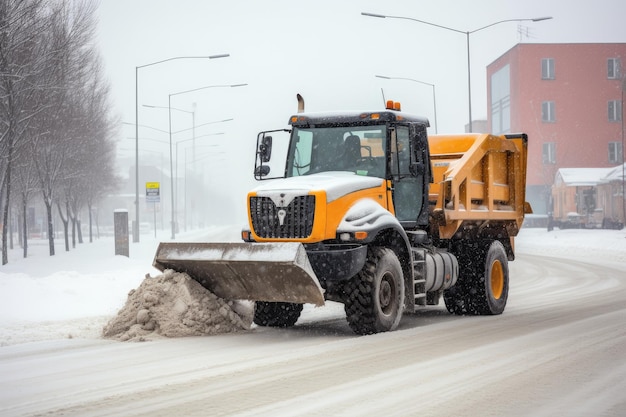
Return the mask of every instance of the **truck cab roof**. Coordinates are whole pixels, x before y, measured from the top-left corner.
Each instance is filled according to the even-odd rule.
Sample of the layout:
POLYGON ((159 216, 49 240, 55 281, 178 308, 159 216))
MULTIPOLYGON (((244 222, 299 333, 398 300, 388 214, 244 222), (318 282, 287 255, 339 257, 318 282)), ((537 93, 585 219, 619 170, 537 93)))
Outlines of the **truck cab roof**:
POLYGON ((308 113, 299 113, 291 116, 288 123, 295 127, 308 127, 316 125, 325 125, 376 124, 380 122, 405 122, 422 124, 428 127, 430 126, 427 118, 413 115, 397 111, 385 110, 380 111, 353 111, 325 113, 310 112, 308 113))

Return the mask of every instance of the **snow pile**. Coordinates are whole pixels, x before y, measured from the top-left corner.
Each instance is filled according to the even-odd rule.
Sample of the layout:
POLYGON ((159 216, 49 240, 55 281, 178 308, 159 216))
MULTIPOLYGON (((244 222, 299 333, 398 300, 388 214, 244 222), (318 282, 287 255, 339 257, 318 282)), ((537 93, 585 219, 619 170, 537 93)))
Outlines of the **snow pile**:
POLYGON ((160 336, 171 337, 198 336, 233 332, 250 329, 253 317, 253 309, 251 303, 226 301, 207 290, 186 274, 167 270, 162 274, 155 277, 148 275, 138 288, 130 291, 125 305, 118 313, 104 328, 102 333, 104 337, 125 341, 140 341, 149 340, 160 336))

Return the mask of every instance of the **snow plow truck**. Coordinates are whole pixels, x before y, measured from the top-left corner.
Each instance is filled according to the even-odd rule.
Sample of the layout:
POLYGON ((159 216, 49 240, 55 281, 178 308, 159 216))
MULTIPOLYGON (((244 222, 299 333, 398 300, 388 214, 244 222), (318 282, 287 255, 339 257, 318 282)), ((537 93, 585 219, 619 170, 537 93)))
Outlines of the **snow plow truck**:
POLYGON ((158 246, 153 265, 161 270, 170 269, 187 274, 223 299, 255 301, 254 323, 261 326, 287 327, 296 324, 305 304, 324 305, 326 300, 343 303, 349 327, 359 335, 395 330, 404 314, 443 300, 448 311, 458 315, 498 315, 505 310, 509 289, 509 261, 514 260, 514 239, 531 207, 525 201, 527 138, 526 134, 493 135, 489 134, 427 135, 428 120, 402 112, 398 103, 387 102, 384 111, 306 113, 300 95, 298 112, 289 119, 290 128, 258 133, 254 174, 260 185, 247 194, 248 227, 242 231, 242 243, 163 242, 158 246))

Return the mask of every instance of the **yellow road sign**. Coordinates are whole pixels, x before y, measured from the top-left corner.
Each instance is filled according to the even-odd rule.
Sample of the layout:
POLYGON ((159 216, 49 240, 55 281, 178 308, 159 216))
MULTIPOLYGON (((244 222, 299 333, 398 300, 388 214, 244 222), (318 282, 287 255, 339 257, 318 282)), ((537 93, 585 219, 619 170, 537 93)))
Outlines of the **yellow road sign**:
POLYGON ((155 203, 160 202, 160 183, 158 182, 146 182, 146 201, 155 203))

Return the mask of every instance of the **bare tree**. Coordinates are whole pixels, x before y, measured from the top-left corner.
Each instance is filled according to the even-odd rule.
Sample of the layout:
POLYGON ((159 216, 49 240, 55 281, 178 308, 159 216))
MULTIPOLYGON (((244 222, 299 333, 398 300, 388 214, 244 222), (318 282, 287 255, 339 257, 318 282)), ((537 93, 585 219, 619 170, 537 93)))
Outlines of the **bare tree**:
MULTIPOLYGON (((2 212, 4 225, 8 220, 12 185, 17 186, 22 196, 21 207, 24 214, 32 189, 32 174, 35 173, 46 210, 50 256, 54 254, 53 210, 55 202, 65 223, 72 220, 73 242, 82 242, 79 212, 98 198, 98 194, 86 191, 93 188, 96 178, 90 175, 97 166, 102 181, 113 183, 111 156, 113 147, 109 117, 108 90, 101 74, 97 52, 93 47, 95 3, 89 0, 68 2, 64 0, 0 0, 0 193, 5 201, 2 212), (12 176, 14 165, 21 168, 14 172, 21 177, 14 180, 12 176), (94 155, 101 155, 102 160, 94 161, 94 155)), ((2 230, 3 264, 7 262, 7 227, 2 230)))
POLYGON ((101 65, 99 60, 93 60, 90 72, 93 76, 84 96, 85 100, 83 108, 85 108, 87 120, 91 121, 86 126, 85 136, 90 139, 88 147, 82 158, 84 174, 82 184, 79 188, 80 195, 84 198, 80 202, 86 204, 89 214, 89 241, 93 242, 92 223, 91 217, 93 205, 119 186, 121 180, 114 174, 115 158, 115 145, 112 139, 114 134, 113 127, 121 125, 108 117, 111 113, 109 99, 109 86, 103 82, 101 74, 101 65))
POLYGON ((27 212, 28 208, 28 204, 32 197, 38 190, 38 183, 35 170, 33 165, 33 161, 25 151, 27 147, 22 147, 18 152, 17 162, 15 165, 14 185, 12 188, 19 194, 20 198, 15 205, 19 210, 21 221, 20 223, 21 229, 20 233, 24 259, 28 256, 28 217, 27 212))
MULTIPOLYGON (((112 140, 112 123, 108 116, 110 112, 110 106, 108 100, 108 87, 101 76, 101 66, 98 59, 92 58, 86 65, 89 79, 82 83, 84 91, 79 95, 83 123, 77 123, 78 133, 81 145, 77 152, 73 161, 75 170, 81 174, 77 177, 71 175, 65 189, 69 190, 68 199, 70 208, 68 214, 72 224, 72 241, 74 246, 77 237, 79 243, 83 243, 80 214, 86 206, 90 211, 92 205, 116 184, 116 180, 113 174, 114 164, 114 144, 112 140)), ((90 233, 90 242, 92 237, 90 233)))
MULTIPOLYGON (((0 149, 2 184, 4 203, 2 217, 4 226, 8 221, 12 181, 11 177, 17 149, 21 144, 37 109, 32 108, 33 98, 39 90, 38 81, 41 71, 39 64, 42 53, 41 41, 48 23, 40 18, 44 1, 32 0, 5 0, 0 3, 0 149)), ((2 264, 8 263, 7 248, 7 227, 2 228, 2 264)))
MULTIPOLYGON (((58 208, 65 207, 66 213, 59 212, 64 219, 64 227, 67 227, 67 220, 72 219, 75 228, 79 209, 83 205, 76 196, 80 196, 78 186, 88 169, 83 163, 84 155, 89 153, 90 131, 95 126, 106 129, 106 123, 98 123, 99 118, 107 118, 106 114, 99 115, 86 111, 85 100, 94 93, 94 77, 100 77, 100 71, 93 71, 98 56, 90 44, 93 34, 93 8, 90 3, 78 3, 70 10, 64 4, 55 12, 52 26, 51 49, 56 53, 52 73, 56 83, 61 89, 49 98, 55 103, 44 123, 49 134, 45 141, 48 146, 41 146, 36 152, 40 159, 40 174, 44 202, 47 211, 50 246, 50 253, 54 254, 52 226, 52 206, 56 200, 58 208), (63 191, 57 198, 56 194, 59 190, 63 191)), ((66 249, 69 247, 66 234, 66 249)))

